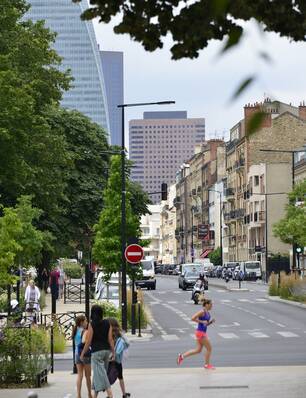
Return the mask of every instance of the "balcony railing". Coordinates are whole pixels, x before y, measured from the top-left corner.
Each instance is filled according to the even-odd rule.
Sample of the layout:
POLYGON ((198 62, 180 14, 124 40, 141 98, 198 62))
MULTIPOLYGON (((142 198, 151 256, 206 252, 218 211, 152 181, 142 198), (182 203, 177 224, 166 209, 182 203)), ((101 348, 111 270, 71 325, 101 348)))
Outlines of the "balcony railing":
POLYGON ((229 187, 225 189, 225 195, 228 199, 228 197, 233 197, 235 194, 235 189, 231 187, 229 187))

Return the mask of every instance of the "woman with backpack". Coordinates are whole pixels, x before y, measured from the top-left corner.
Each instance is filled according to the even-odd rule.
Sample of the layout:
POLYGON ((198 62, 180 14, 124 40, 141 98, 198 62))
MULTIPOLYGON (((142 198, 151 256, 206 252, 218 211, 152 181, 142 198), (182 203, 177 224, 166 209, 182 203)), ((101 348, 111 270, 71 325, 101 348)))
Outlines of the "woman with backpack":
POLYGON ((84 372, 85 374, 86 382, 88 393, 88 397, 91 398, 91 354, 90 349, 86 352, 82 359, 80 357, 84 347, 87 335, 87 329, 88 323, 86 318, 84 315, 80 315, 76 318, 75 325, 73 331, 72 336, 75 346, 75 362, 77 369, 77 398, 81 398, 81 393, 82 383, 84 372))
POLYGON ((215 322, 215 319, 211 319, 210 311, 212 307, 212 301, 209 299, 203 299, 203 308, 191 317, 193 322, 197 323, 197 327, 195 335, 197 341, 197 345, 195 349, 188 351, 183 354, 179 354, 177 360, 177 364, 181 366, 181 364, 185 358, 198 354, 202 352, 204 346, 206 350, 205 357, 205 361, 204 368, 210 370, 216 369, 212 364, 211 366, 210 360, 212 349, 210 341, 207 334, 207 327, 215 322))
POLYGON ((113 358, 114 362, 116 368, 121 389, 123 398, 127 398, 130 397, 130 393, 127 393, 125 389, 125 384, 123 376, 123 370, 122 363, 124 352, 129 348, 129 343, 122 333, 120 325, 116 318, 110 318, 109 320, 112 327, 113 333, 113 337, 115 345, 115 358, 113 358))
POLYGON ((93 378, 92 387, 94 391, 94 398, 97 398, 99 392, 106 390, 108 398, 113 398, 113 395, 110 383, 108 379, 107 373, 110 355, 115 356, 113 336, 112 327, 108 319, 103 319, 103 310, 101 306, 97 305, 93 305, 91 309, 91 321, 88 328, 88 332, 86 338, 86 342, 79 359, 83 360, 88 349, 91 347, 92 356, 93 378))

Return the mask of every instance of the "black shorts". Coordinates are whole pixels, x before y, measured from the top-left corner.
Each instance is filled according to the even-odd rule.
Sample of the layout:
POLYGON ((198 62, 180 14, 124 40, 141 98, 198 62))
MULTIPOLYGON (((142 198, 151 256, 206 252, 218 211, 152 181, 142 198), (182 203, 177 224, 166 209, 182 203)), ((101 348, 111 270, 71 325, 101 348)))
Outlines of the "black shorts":
POLYGON ((118 378, 119 380, 123 380, 123 371, 122 364, 117 362, 115 362, 116 367, 118 374, 118 378))

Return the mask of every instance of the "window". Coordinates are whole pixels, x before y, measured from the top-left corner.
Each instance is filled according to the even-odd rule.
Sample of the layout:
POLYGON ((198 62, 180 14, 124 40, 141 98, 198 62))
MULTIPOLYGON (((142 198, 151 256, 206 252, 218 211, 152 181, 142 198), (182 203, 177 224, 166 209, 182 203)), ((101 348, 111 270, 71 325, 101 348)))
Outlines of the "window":
POLYGON ((259 184, 259 176, 254 176, 254 186, 258 186, 259 184))

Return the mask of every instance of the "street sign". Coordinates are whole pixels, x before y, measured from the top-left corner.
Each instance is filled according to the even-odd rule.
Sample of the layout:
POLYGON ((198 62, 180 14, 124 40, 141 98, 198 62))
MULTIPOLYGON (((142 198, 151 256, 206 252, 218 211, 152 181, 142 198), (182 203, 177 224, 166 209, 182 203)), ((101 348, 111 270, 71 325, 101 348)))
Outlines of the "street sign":
POLYGON ((125 250, 125 257, 126 261, 132 264, 136 264, 140 262, 143 258, 144 254, 143 248, 140 246, 136 244, 130 244, 125 250))
POLYGON ((209 234, 209 225, 201 224, 200 224, 198 226, 198 239, 203 240, 205 240, 209 234))

